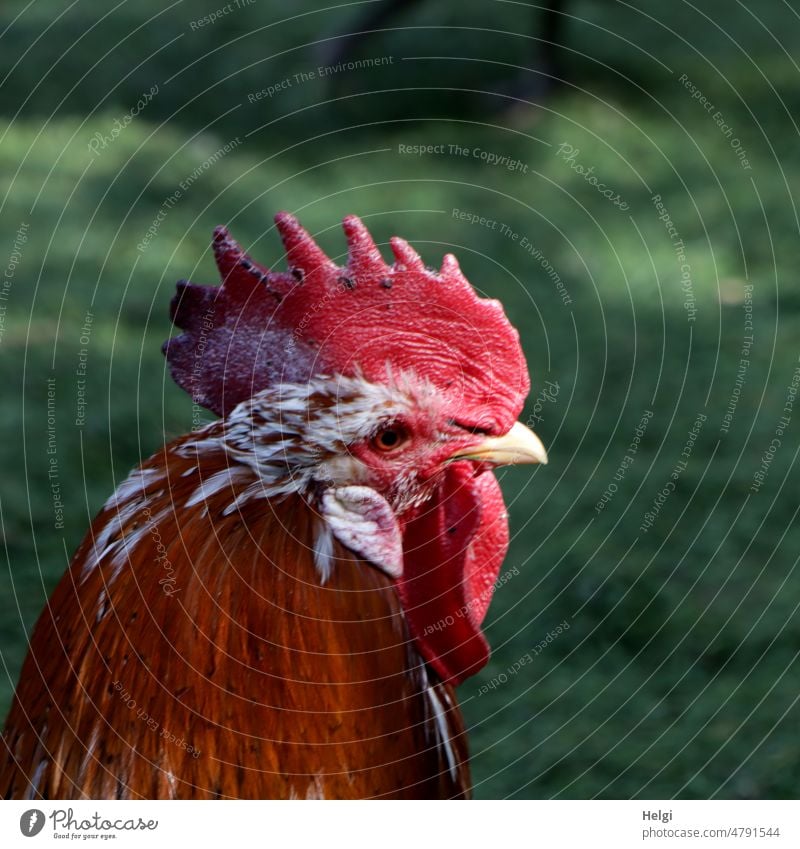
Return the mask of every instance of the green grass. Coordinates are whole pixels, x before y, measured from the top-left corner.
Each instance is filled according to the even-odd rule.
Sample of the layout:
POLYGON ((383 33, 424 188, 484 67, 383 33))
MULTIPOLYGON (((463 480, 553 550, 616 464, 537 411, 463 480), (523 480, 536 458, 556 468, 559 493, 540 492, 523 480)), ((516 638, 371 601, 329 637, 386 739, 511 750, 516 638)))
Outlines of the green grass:
MULTIPOLYGON (((0 683, 0 714, 5 712, 25 651, 26 634, 95 512, 131 466, 191 425, 191 400, 170 383, 159 347, 170 332, 167 309, 176 279, 217 280, 208 245, 213 226, 224 221, 265 265, 283 263, 271 216, 278 208, 296 211, 332 256, 344 252, 338 221, 349 211, 362 215, 380 242, 397 233, 409 239, 432 265, 452 249, 476 287, 502 300, 523 338, 534 385, 526 416, 546 380, 559 382, 557 400, 544 405, 537 429, 551 452, 547 468, 502 473, 514 537, 508 560, 520 573, 496 594, 487 623, 493 661, 461 690, 470 730, 479 797, 793 797, 800 779, 797 694, 800 643, 797 506, 797 409, 758 493, 750 490, 780 418, 800 352, 798 221, 791 190, 800 182, 797 69, 747 11, 717 1, 702 5, 710 21, 685 6, 638 5, 655 21, 617 4, 576 3, 568 30, 572 80, 542 108, 488 114, 491 99, 448 89, 496 89, 515 66, 536 61, 524 37, 459 30, 443 45, 439 25, 486 26, 482 15, 447 2, 402 19, 423 29, 377 35, 363 55, 392 54, 397 61, 380 71, 342 76, 335 87, 294 86, 280 97, 248 105, 246 94, 318 62, 308 43, 347 24, 345 12, 316 12, 256 34, 253 29, 279 20, 275 5, 261 3, 193 34, 187 22, 216 3, 189 12, 178 4, 135 33, 155 4, 122 9, 93 28, 89 11, 78 5, 23 57, 52 16, 37 2, 4 39, 0 73, 20 61, 0 95, 1 258, 9 257, 21 221, 29 234, 11 285, 0 352, 3 399, 0 445, 2 532, 8 566, 0 580, 0 646, 6 671, 0 683), (456 155, 402 156, 398 145, 442 143, 493 151, 528 165, 524 175, 456 155), (56 442, 66 527, 56 529, 47 471, 47 378, 56 378, 56 442), (729 432, 720 432, 737 377, 744 330, 744 283, 753 285, 754 338, 750 362, 729 432), (186 189, 144 252, 136 249, 165 201, 216 150, 237 136, 243 141, 186 189), (688 322, 673 243, 650 198, 657 193, 676 224, 690 267, 696 320, 688 322), (639 526, 679 460, 698 412, 708 416, 673 492, 646 534, 639 526), (155 81, 160 94, 99 156, 86 147, 95 132, 105 133, 155 81), (698 85, 740 137, 751 167, 745 170, 715 121, 678 81, 683 73, 698 85), (604 510, 595 512, 646 410, 654 411, 634 459, 604 510), (580 150, 577 160, 626 201, 629 210, 616 208, 556 153, 562 142, 580 150), (87 347, 85 426, 75 427, 80 348, 87 347), (513 675, 507 672, 564 619, 571 626, 513 675), (499 222, 494 229, 454 218, 456 208, 499 222), (482 60, 402 60, 398 57, 445 54, 482 60), (570 296, 566 305, 545 266, 550 264, 570 296), (80 343, 87 310, 94 314, 89 344, 80 343), (427 90, 383 95, 380 88, 416 87, 427 90), (519 245, 524 236, 541 251, 542 261, 519 245), (499 675, 507 681, 481 693, 499 675)), ((786 45, 800 25, 788 6, 771 4, 758 14, 786 45)), ((497 3, 493 29, 527 33, 519 7, 497 3)))

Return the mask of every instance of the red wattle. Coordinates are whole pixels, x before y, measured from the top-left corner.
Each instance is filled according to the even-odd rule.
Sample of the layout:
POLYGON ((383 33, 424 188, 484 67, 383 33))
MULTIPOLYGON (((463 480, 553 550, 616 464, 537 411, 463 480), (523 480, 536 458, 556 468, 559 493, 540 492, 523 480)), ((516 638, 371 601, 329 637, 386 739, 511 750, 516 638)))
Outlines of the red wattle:
POLYGON ((489 659, 490 650, 480 628, 489 605, 497 577, 508 546, 508 532, 506 512, 499 486, 493 474, 486 472, 475 478, 472 463, 463 462, 451 465, 435 494, 406 525, 404 536, 404 571, 398 587, 411 633, 422 656, 444 680, 457 684, 479 671, 489 659))

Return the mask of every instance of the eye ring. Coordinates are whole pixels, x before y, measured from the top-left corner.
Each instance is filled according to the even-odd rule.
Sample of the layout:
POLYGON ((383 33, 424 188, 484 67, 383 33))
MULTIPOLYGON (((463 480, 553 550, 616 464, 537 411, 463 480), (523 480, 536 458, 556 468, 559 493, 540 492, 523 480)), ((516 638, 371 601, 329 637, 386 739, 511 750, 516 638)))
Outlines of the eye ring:
POLYGON ((396 451, 405 445, 409 437, 408 432, 402 425, 396 424, 392 424, 381 429, 371 440, 371 444, 374 449, 382 453, 390 453, 396 451))

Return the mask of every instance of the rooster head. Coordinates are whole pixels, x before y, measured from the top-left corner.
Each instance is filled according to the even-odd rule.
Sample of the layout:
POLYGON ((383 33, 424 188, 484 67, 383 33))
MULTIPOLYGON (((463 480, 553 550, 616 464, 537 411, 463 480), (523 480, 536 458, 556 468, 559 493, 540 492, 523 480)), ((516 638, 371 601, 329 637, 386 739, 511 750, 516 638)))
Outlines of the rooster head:
POLYGON ((214 253, 223 281, 219 288, 180 282, 172 306, 172 319, 184 332, 163 346, 174 378, 198 403, 225 417, 225 446, 232 459, 254 470, 253 494, 270 499, 298 492, 319 515, 318 533, 312 544, 322 581, 335 567, 333 539, 390 575, 396 583, 409 627, 419 652, 444 680, 458 683, 484 666, 490 653, 481 628, 508 544, 507 514, 492 468, 506 464, 547 462, 540 439, 517 420, 530 384, 518 336, 497 301, 479 298, 449 253, 438 271, 429 269, 404 239, 391 239, 395 262, 388 266, 362 222, 354 215, 343 219, 349 257, 342 267, 331 261, 291 214, 279 213, 275 220, 287 253, 288 271, 275 273, 253 261, 221 226, 214 233, 214 253))

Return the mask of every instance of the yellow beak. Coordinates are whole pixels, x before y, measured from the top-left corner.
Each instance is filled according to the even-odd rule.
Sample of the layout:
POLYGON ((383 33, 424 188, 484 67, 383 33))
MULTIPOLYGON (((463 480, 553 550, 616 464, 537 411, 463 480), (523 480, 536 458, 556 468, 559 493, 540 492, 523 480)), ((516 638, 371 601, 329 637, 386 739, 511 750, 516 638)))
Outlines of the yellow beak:
POLYGON ((522 423, 518 421, 513 426, 508 433, 500 437, 488 437, 483 442, 455 454, 449 459, 454 460, 465 459, 491 463, 497 465, 533 464, 534 463, 547 464, 548 460, 547 453, 539 437, 522 423))

